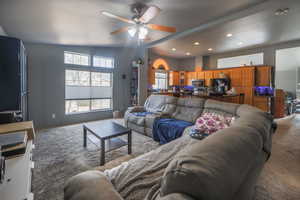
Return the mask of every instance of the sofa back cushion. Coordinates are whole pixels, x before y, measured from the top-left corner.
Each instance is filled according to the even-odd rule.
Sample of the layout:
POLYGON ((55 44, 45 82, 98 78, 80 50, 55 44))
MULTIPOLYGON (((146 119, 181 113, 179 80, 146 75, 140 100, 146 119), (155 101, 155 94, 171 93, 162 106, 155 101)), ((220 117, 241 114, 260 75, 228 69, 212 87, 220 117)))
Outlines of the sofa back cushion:
POLYGON ((148 112, 158 112, 171 113, 175 111, 175 110, 177 99, 176 97, 163 95, 150 95, 152 96, 148 97, 144 105, 145 110, 148 112))
POLYGON ((199 98, 178 98, 178 99, 175 112, 172 115, 172 117, 179 120, 183 120, 188 122, 195 123, 196 119, 200 116, 203 110, 205 99, 199 98))
POLYGON ((239 186, 246 180, 250 169, 255 165, 257 156, 263 153, 262 148, 263 144, 261 136, 256 130, 249 127, 238 127, 236 126, 221 130, 203 140, 199 141, 197 140, 189 145, 179 152, 169 164, 164 173, 161 184, 160 196, 165 196, 172 193, 184 193, 196 199, 215 200, 230 200, 234 198, 235 193, 239 190, 239 186))
POLYGON ((241 106, 238 104, 229 103, 213 100, 208 99, 205 103, 203 113, 216 113, 222 115, 226 117, 233 117, 237 115, 237 109, 241 106))

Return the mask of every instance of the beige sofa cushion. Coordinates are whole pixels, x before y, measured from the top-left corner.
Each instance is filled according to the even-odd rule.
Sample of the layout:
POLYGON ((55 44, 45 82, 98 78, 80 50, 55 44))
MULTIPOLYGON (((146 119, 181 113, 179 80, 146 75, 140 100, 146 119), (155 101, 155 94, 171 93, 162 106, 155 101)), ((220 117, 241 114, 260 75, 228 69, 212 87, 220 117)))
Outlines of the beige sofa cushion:
POLYGON ((146 114, 145 121, 145 127, 147 128, 151 128, 152 130, 154 122, 159 116, 160 115, 154 114, 148 114, 147 116, 146 114))
POLYGON ((68 181, 65 185, 64 192, 64 200, 121 200, 123 199, 119 194, 114 188, 114 187, 104 174, 102 172, 94 170, 95 171, 87 171, 85 172, 72 177, 68 181))
POLYGON ((195 123, 196 119, 200 116, 203 110, 205 99, 197 98, 179 98, 177 102, 176 110, 175 111, 172 115, 172 119, 173 118, 180 120, 183 120, 188 122, 195 123))
POLYGON ((193 197, 196 199, 215 200, 232 200, 239 187, 247 177, 248 172, 256 162, 256 157, 264 152, 262 150, 263 143, 262 138, 256 130, 249 127, 230 127, 217 132, 203 140, 197 142, 187 146, 176 155, 165 170, 161 185, 161 196, 165 196, 174 193, 183 193, 193 197))
POLYGON ((225 116, 236 116, 237 112, 237 110, 240 106, 241 105, 237 104, 223 102, 207 99, 204 106, 204 111, 202 112, 212 112, 224 115, 225 116))
POLYGON ((145 117, 141 116, 137 116, 134 114, 130 113, 128 116, 128 120, 129 122, 140 126, 144 126, 145 122, 145 117))
POLYGON ((144 105, 144 107, 147 112, 161 112, 170 113, 174 112, 175 107, 177 100, 177 98, 172 96, 160 95, 150 95, 152 96, 148 97, 144 105))

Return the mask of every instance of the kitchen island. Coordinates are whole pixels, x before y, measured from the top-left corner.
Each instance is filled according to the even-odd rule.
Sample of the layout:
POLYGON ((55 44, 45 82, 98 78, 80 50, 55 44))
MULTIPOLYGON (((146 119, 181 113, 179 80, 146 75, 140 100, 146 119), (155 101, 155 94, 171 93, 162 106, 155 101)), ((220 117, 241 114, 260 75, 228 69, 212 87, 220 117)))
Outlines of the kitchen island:
POLYGON ((189 98, 200 98, 211 99, 225 102, 241 104, 244 104, 244 94, 233 94, 227 95, 229 94, 221 95, 195 95, 191 93, 187 92, 153 92, 150 94, 157 95, 165 95, 178 97, 189 98))

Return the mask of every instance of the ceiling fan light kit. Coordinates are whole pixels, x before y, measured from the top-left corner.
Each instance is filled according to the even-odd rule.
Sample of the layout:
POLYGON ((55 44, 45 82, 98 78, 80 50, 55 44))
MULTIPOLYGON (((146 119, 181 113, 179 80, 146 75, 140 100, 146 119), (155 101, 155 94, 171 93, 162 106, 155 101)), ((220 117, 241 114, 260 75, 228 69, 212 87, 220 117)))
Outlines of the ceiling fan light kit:
POLYGON ((145 39, 148 33, 148 29, 143 26, 139 27, 138 35, 139 39, 143 40, 144 39, 145 39))
POLYGON ((129 36, 133 38, 136 34, 138 34, 138 38, 141 40, 144 40, 148 34, 148 29, 146 27, 142 26, 137 26, 139 27, 132 27, 128 29, 128 32, 129 36))
POLYGON ((126 23, 132 24, 136 25, 132 27, 124 27, 110 33, 113 34, 111 35, 124 32, 129 32, 127 33, 131 36, 129 37, 134 37, 137 33, 138 35, 138 39, 142 40, 146 39, 149 31, 149 29, 155 30, 172 33, 176 32, 176 28, 172 27, 154 24, 149 24, 150 21, 154 18, 161 12, 160 8, 154 5, 150 6, 144 5, 146 4, 136 3, 138 4, 134 4, 131 8, 132 12, 134 12, 134 16, 130 19, 125 18, 111 13, 103 10, 102 14, 108 17, 119 20, 126 23))
POLYGON ((131 36, 129 37, 134 37, 137 31, 135 27, 132 27, 128 29, 128 34, 131 36))

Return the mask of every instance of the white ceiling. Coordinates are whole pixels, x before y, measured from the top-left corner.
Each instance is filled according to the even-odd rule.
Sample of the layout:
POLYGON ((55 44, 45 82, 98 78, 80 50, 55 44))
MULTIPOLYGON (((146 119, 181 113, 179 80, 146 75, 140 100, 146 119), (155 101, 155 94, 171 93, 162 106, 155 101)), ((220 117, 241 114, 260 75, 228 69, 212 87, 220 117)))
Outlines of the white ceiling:
POLYGON ((300 39, 300 0, 274 0, 269 2, 268 6, 264 9, 259 11, 254 14, 231 21, 214 26, 201 31, 192 33, 188 35, 161 43, 157 45, 153 48, 154 52, 163 55, 174 57, 189 57, 184 54, 190 52, 190 56, 205 55, 220 53, 258 46, 267 45, 300 39), (275 16, 274 12, 279 8, 286 8, 290 8, 290 12, 285 16, 275 16), (234 35, 229 38, 225 36, 229 33, 234 35), (200 42, 199 46, 192 45, 195 42, 200 42), (177 49, 174 53, 171 49, 175 48, 177 49), (209 47, 213 49, 213 51, 208 51, 209 47))
MULTIPOLYGON (((0 0, 0 24, 9 36, 20 38, 24 41, 55 44, 74 45, 113 46, 122 46, 129 43, 128 34, 121 34, 113 37, 109 33, 118 28, 125 26, 127 24, 105 17, 99 13, 104 10, 109 11, 122 16, 130 18, 132 15, 128 6, 137 1, 131 0, 0 0)), ((145 2, 150 5, 153 4, 159 6, 162 10, 161 14, 151 22, 154 23, 177 27, 179 32, 184 31, 212 20, 217 17, 226 15, 236 10, 248 7, 254 4, 265 1, 263 0, 145 0, 139 2, 145 2)), ((170 34, 151 31, 150 36, 153 41, 165 37, 170 34)), ((168 50, 168 45, 164 44, 160 50, 168 50)), ((180 43, 172 43, 172 46, 180 43)))

